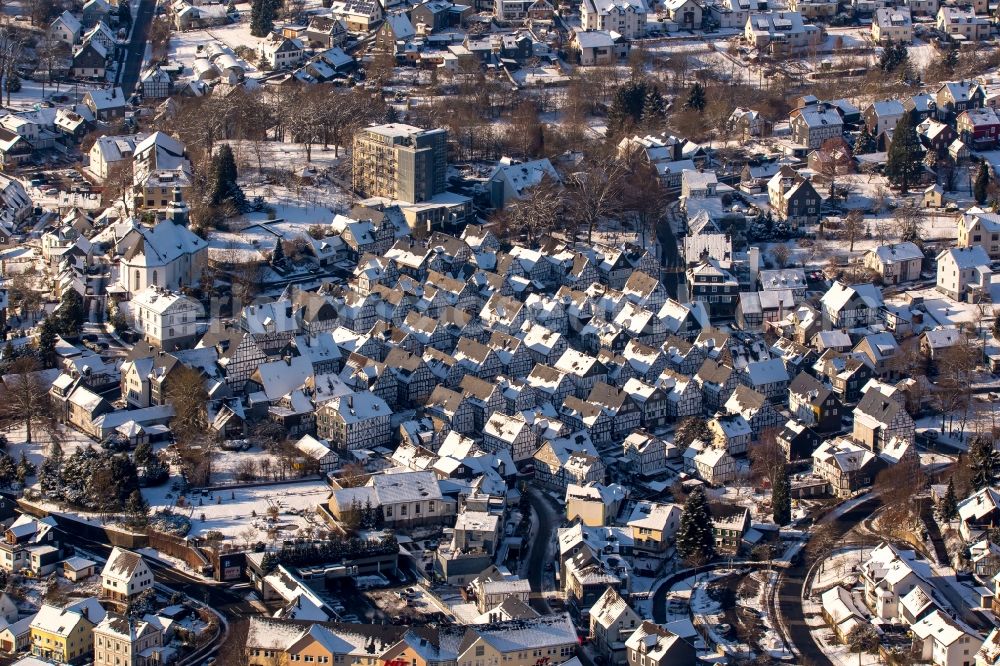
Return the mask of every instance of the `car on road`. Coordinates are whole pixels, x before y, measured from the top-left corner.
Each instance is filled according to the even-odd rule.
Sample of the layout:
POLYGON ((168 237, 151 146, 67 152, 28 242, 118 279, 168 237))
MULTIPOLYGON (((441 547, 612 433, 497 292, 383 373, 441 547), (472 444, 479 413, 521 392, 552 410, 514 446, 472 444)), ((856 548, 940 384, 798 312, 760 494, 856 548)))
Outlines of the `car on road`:
POLYGON ((934 441, 939 438, 939 434, 937 430, 933 429, 928 429, 922 433, 925 438, 929 440, 934 441))

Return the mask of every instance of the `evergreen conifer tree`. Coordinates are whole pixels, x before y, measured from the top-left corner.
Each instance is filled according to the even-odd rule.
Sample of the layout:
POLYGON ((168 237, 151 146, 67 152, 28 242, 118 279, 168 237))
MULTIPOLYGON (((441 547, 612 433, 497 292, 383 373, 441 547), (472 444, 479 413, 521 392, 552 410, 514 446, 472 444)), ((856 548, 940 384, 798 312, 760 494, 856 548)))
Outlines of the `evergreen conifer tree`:
POLYGON ((17 471, 16 466, 12 458, 6 452, 0 452, 0 486, 9 486, 17 477, 17 471))
POLYGON ((251 11, 250 30, 252 35, 258 37, 263 37, 268 35, 273 28, 273 3, 269 0, 251 0, 251 11))
POLYGON ((875 147, 875 139, 867 127, 867 125, 863 126, 855 143, 854 148, 854 155, 866 154, 874 151, 875 147))
POLYGON ((44 319, 40 327, 38 343, 39 354, 43 364, 47 367, 51 367, 55 362, 55 350, 57 333, 53 315, 51 315, 44 319))
POLYGON ((675 542, 678 554, 688 563, 696 566, 710 561, 715 556, 711 519, 704 490, 701 486, 697 486, 688 497, 685 504, 675 542))
POLYGON ((29 477, 35 474, 36 470, 35 466, 28 460, 23 450, 16 470, 16 477, 20 483, 24 484, 29 477))
POLYGON ((701 113, 706 108, 707 102, 705 90, 700 82, 695 82, 689 93, 688 99, 685 103, 686 108, 695 110, 701 113))
POLYGON ((153 451, 151 445, 147 442, 142 442, 138 444, 133 452, 133 459, 136 466, 148 466, 153 459, 153 451))
POLYGON ((642 122, 649 124, 657 123, 664 120, 666 116, 666 106, 661 93, 655 86, 649 86, 646 95, 642 111, 642 122))
POLYGON ((279 266, 283 264, 285 260, 285 255, 282 242, 279 238, 275 245, 275 248, 271 256, 271 264, 275 266, 279 266))
POLYGON ((149 513, 149 506, 138 489, 132 491, 127 500, 125 506, 125 511, 127 515, 129 523, 134 527, 143 527, 148 523, 149 513))
POLYGON ((885 173, 889 180, 901 189, 903 193, 907 192, 910 185, 914 183, 923 170, 923 165, 921 160, 922 150, 913 120, 912 113, 908 112, 904 114, 895 127, 886 162, 885 173))
POLYGON ((973 192, 975 200, 980 205, 986 203, 990 178, 989 173, 989 169, 985 160, 981 164, 976 175, 973 187, 973 192))
POLYGON ((629 130, 632 126, 643 119, 643 112, 647 90, 646 82, 633 80, 617 88, 608 113, 608 129, 610 134, 618 134, 629 130))
POLYGON ((58 489, 60 485, 64 458, 63 449, 57 441, 52 443, 49 454, 43 461, 39 473, 39 482, 44 493, 54 496, 58 496, 58 489))
POLYGON ((946 492, 939 505, 939 515, 942 521, 952 521, 957 515, 957 499, 953 479, 949 479, 946 492))
POLYGON ((1000 472, 1000 454, 993 445, 991 436, 976 436, 970 444, 968 460, 971 472, 971 482, 973 489, 977 491, 995 484, 1000 472))
POLYGON ((791 509, 790 482, 788 474, 787 466, 781 464, 781 469, 776 472, 775 483, 772 489, 772 515, 774 522, 778 525, 785 525, 789 523, 791 519, 791 509))
POLYGON ((57 327, 60 333, 66 336, 71 337, 79 335, 86 317, 86 309, 81 296, 75 289, 69 288, 62 295, 60 305, 56 312, 57 318, 57 327))

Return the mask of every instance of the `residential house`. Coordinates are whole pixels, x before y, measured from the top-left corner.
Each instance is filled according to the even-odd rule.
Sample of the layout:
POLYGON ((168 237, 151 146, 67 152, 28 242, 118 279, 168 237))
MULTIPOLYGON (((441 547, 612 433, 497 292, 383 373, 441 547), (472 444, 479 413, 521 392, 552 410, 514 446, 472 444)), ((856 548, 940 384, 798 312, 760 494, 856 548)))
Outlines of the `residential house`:
POLYGON ((285 37, 276 33, 260 42, 259 47, 259 56, 262 61, 266 62, 274 69, 289 69, 301 64, 305 57, 304 44, 298 39, 285 37))
POLYGON ((748 451, 753 435, 752 427, 741 414, 724 414, 720 413, 707 421, 708 428, 714 434, 713 445, 718 448, 723 448, 732 456, 744 454, 748 451))
POLYGON ((822 615, 824 619, 841 641, 845 641, 852 630, 867 623, 867 616, 858 606, 851 593, 841 585, 837 585, 822 593, 821 598, 822 615))
POLYGON ((584 0, 580 8, 581 24, 585 31, 612 31, 616 32, 626 39, 634 39, 645 36, 648 10, 645 0, 584 0))
MULTIPOLYGON (((622 387, 622 392, 628 396, 637 405, 640 416, 640 421, 643 427, 652 429, 660 427, 666 424, 670 409, 666 392, 661 388, 652 384, 648 384, 637 378, 629 378, 622 387)), ((675 409, 679 406, 675 402, 675 409)))
MULTIPOLYGON (((811 181, 789 167, 783 167, 768 183, 768 196, 772 211, 777 219, 789 223, 794 230, 802 226, 818 224, 820 216, 821 198, 811 181)), ((839 119, 839 115, 831 111, 833 115, 839 119)))
POLYGON ((938 264, 937 277, 937 289, 955 300, 967 300, 974 302, 988 297, 988 292, 992 277, 990 257, 980 244, 962 248, 952 248, 942 251, 937 257, 938 264))
POLYGON ((71 47, 79 41, 83 33, 83 26, 79 20, 70 12, 66 10, 51 22, 48 32, 51 39, 64 43, 71 47))
POLYGON ((21 515, 4 531, 0 546, 0 568, 13 574, 22 570, 32 571, 37 575, 43 575, 52 570, 62 552, 54 530, 55 525, 52 519, 36 519, 27 515, 21 515), (33 561, 39 561, 45 570, 33 569, 33 561))
POLYGON ((789 411, 796 420, 819 431, 836 431, 840 429, 842 416, 840 402, 833 391, 808 373, 804 371, 799 373, 789 386, 789 411))
POLYGON ((90 90, 85 93, 82 102, 90 111, 99 122, 110 122, 124 118, 126 100, 121 88, 113 87, 105 90, 90 90))
POLYGON ((155 663, 164 657, 169 658, 171 651, 162 651, 164 638, 162 630, 156 623, 141 619, 137 620, 113 613, 108 613, 104 619, 93 628, 94 666, 117 666, 155 663))
POLYGON ((978 652, 983 644, 983 639, 981 635, 962 621, 947 614, 940 610, 935 610, 911 626, 910 630, 914 637, 914 646, 919 649, 920 660, 928 661, 936 666, 956 666, 973 663, 972 657, 978 652))
MULTIPOLYGON (((44 602, 30 623, 30 648, 32 656, 58 663, 81 663, 93 650, 92 630, 97 623, 104 619, 104 615, 92 617, 93 611, 89 603, 75 604, 62 608, 44 602)), ((101 609, 100 604, 95 604, 97 610, 101 609)))
POLYGON ((700 479, 713 486, 723 486, 736 478, 736 464, 725 448, 720 448, 713 446, 708 446, 693 456, 694 471, 700 479))
POLYGON ((681 29, 688 30, 693 30, 700 29, 702 25, 703 11, 701 5, 691 0, 667 0, 664 4, 667 15, 672 22, 678 25, 681 29))
POLYGON ((959 532, 966 541, 973 541, 982 537, 992 528, 1000 525, 1000 491, 992 487, 985 487, 960 502, 958 506, 959 532))
POLYGON ((572 43, 580 54, 579 65, 584 66, 610 66, 614 65, 627 57, 630 49, 630 44, 627 39, 616 32, 611 32, 600 30, 578 30, 573 33, 572 43))
POLYGON ((546 158, 524 162, 510 158, 503 157, 488 178, 487 185, 490 190, 490 198, 492 206, 499 209, 509 204, 512 200, 521 198, 528 191, 541 183, 546 177, 554 184, 560 183, 560 178, 550 161, 546 158))
POLYGON ((977 207, 971 207, 959 217, 957 246, 961 248, 969 248, 975 246, 981 247, 992 260, 1000 259, 1000 214, 989 212, 977 207))
POLYGON ((388 444, 391 437, 390 420, 393 412, 386 401, 370 392, 364 391, 339 397, 324 403, 316 413, 316 432, 319 437, 327 440, 338 448, 347 450, 370 449, 388 444))
POLYGON ((364 486, 333 490, 328 507, 334 516, 341 517, 354 510, 369 505, 381 511, 384 523, 391 528, 405 528, 429 525, 454 524, 455 508, 454 501, 445 501, 434 473, 429 471, 413 471, 407 472, 373 475, 364 486))
MULTIPOLYGON (((982 108, 985 103, 985 90, 977 81, 946 81, 936 90, 934 97, 939 120, 953 120, 964 111, 970 109, 982 108)), ((940 10, 937 15, 940 17, 940 10)))
POLYGON ((878 322, 883 302, 881 290, 870 284, 848 285, 836 280, 821 299, 824 329, 848 329, 868 326, 878 322))
POLYGON ((707 357, 695 375, 695 380, 701 388, 703 395, 703 405, 708 411, 713 412, 721 408, 732 394, 739 382, 739 376, 732 367, 730 363, 707 357))
POLYGON ((751 362, 740 372, 738 378, 741 383, 759 393, 772 403, 783 403, 786 399, 790 378, 783 362, 778 357, 766 360, 751 362))
POLYGON ((986 150, 995 147, 1000 137, 1000 117, 994 108, 986 107, 977 109, 968 109, 959 114, 956 120, 956 130, 959 138, 973 150, 986 150))
POLYGON ((714 504, 709 507, 711 515, 712 531, 717 552, 724 553, 736 553, 741 548, 744 538, 751 527, 751 517, 749 508, 743 506, 733 505, 714 504))
POLYGON ((197 338, 197 330, 198 320, 204 317, 204 308, 199 301, 179 293, 152 286, 133 294, 131 305, 135 330, 141 333, 146 342, 164 351, 172 351, 192 346, 197 338))
POLYGON ((538 435, 535 431, 519 413, 512 416, 501 413, 493 413, 487 421, 483 430, 483 448, 491 453, 504 452, 510 454, 515 463, 529 459, 533 456, 538 447, 538 435))
MULTIPOLYGON (((872 136, 877 136, 895 129, 897 122, 907 113, 903 103, 897 100, 884 100, 874 102, 864 110, 865 125, 872 136)), ((901 10, 878 10, 899 13, 901 10)))
MULTIPOLYGON (((819 149, 826 140, 843 137, 843 121, 839 113, 830 105, 826 103, 819 103, 795 109, 791 113, 789 122, 792 132, 792 137, 795 142, 812 150, 819 149)), ((754 21, 752 17, 747 27, 754 21)), ((793 15, 791 12, 785 15, 793 15)))
POLYGON ((849 498, 857 492, 870 486, 882 466, 877 455, 870 450, 847 439, 838 437, 824 442, 812 453, 813 473, 828 482, 833 496, 840 498, 849 498))
POLYGON ((647 477, 659 475, 667 470, 668 453, 667 446, 663 439, 652 435, 648 431, 640 430, 629 435, 623 443, 623 452, 627 468, 643 477, 647 477))
POLYGON ((861 399, 854 411, 854 423, 852 437, 875 453, 882 451, 894 437, 913 445, 915 438, 914 422, 900 401, 883 393, 880 388, 875 387, 868 390, 861 399))
POLYGON ((116 546, 109 557, 106 564, 101 573, 101 586, 103 595, 115 601, 128 603, 147 590, 153 588, 154 582, 153 573, 141 555, 116 546))
POLYGON ((743 30, 745 38, 751 46, 761 52, 776 55, 800 52, 818 44, 821 38, 819 28, 804 22, 801 13, 790 11, 771 11, 767 12, 750 12, 743 30))
POLYGON ((695 648, 681 637, 650 621, 643 621, 639 627, 626 641, 626 647, 628 662, 628 666, 672 666, 676 664, 687 664, 696 662, 696 655, 695 648))
POLYGON ((567 485, 565 498, 566 510, 566 519, 571 522, 578 519, 584 525, 591 527, 598 527, 609 524, 617 517, 627 493, 626 489, 618 484, 604 485, 597 483, 589 483, 585 485, 571 483, 567 485))
POLYGON ((913 37, 913 24, 910 9, 904 7, 876 8, 872 19, 871 32, 872 40, 879 44, 900 43, 907 44, 911 42, 913 37))
POLYGON ((606 658, 613 666, 626 666, 628 662, 625 641, 642 622, 641 618, 628 604, 616 590, 609 587, 590 610, 590 635, 596 650, 606 658))
POLYGON ((976 15, 973 9, 948 6, 943 6, 938 9, 936 24, 937 29, 953 40, 968 42, 977 42, 986 39, 990 35, 991 23, 987 19, 976 15))
POLYGON ((682 507, 676 504, 661 503, 642 500, 636 503, 625 524, 632 530, 634 549, 662 557, 673 545, 676 532, 680 525, 682 507))
POLYGON ((730 414, 740 414, 750 425, 755 438, 759 437, 761 432, 766 429, 779 426, 783 421, 781 415, 763 395, 744 385, 738 385, 724 405, 723 409, 730 414))
MULTIPOLYGON (((712 319, 726 319, 734 316, 740 288, 738 280, 724 263, 711 259, 700 261, 696 266, 688 268, 685 275, 692 304, 686 304, 688 308, 695 303, 702 303, 712 319)), ((670 306, 672 300, 668 300, 664 307, 670 306)))
POLYGON ((896 244, 880 245, 866 252, 863 260, 865 267, 872 270, 881 276, 884 284, 897 284, 919 279, 924 255, 921 249, 915 244, 911 242, 901 242, 896 244))

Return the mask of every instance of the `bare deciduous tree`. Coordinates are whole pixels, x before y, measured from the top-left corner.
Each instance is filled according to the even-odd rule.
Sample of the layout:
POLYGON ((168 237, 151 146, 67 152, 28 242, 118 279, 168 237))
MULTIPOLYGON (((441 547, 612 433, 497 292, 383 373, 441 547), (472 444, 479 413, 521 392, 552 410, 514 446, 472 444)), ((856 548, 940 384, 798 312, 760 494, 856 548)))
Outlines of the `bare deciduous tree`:
POLYGON ((551 231, 556 225, 560 213, 563 208, 564 193, 562 187, 557 181, 546 174, 538 184, 528 189, 521 198, 513 200, 499 216, 500 228, 508 239, 513 240, 523 237, 530 246, 541 236, 551 231))
POLYGON ((850 211, 844 219, 844 230, 846 237, 849 242, 849 251, 853 253, 856 240, 860 237, 864 230, 864 219, 863 214, 858 208, 850 211))
POLYGON ((620 209, 622 195, 625 182, 626 170, 624 164, 617 160, 604 161, 594 158, 566 180, 569 190, 568 204, 570 213, 569 217, 575 225, 576 229, 586 228, 588 243, 592 242, 593 233, 600 221, 620 209))
POLYGON ((49 385, 38 373, 39 363, 33 357, 23 357, 14 361, 0 388, 0 427, 6 428, 23 425, 26 432, 26 442, 32 443, 34 434, 40 431, 44 433, 53 441, 57 441, 60 437, 56 410, 49 395, 49 385))

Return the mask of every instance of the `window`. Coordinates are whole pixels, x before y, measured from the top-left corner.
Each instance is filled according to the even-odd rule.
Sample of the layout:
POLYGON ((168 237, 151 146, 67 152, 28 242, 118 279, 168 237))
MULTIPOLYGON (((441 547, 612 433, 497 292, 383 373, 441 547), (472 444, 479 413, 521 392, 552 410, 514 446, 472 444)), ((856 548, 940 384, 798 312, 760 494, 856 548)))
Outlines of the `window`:
POLYGON ((484 646, 479 645, 481 646, 476 646, 475 651, 475 656, 480 657, 484 656, 485 652, 484 651, 484 646))

